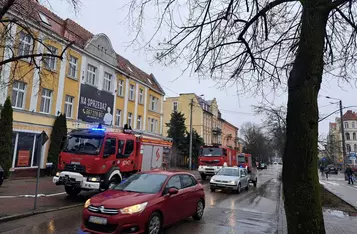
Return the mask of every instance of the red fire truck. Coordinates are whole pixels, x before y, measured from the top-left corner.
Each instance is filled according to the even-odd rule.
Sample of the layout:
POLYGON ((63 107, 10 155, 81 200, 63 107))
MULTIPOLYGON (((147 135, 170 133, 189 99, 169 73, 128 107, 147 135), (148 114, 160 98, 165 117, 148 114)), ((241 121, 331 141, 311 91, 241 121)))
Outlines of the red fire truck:
POLYGON ((103 190, 108 189, 111 185, 119 183, 126 177, 133 173, 144 170, 150 170, 156 168, 160 168, 168 164, 169 156, 171 152, 172 143, 171 139, 132 131, 127 129, 120 132, 107 132, 104 128, 96 128, 75 130, 69 133, 63 151, 59 154, 58 165, 59 172, 53 178, 53 182, 57 185, 64 185, 66 193, 75 197, 81 190, 103 190))
POLYGON ((199 166, 198 170, 200 173, 203 180, 205 180, 206 176, 212 176, 225 165, 228 166, 237 166, 237 159, 236 155, 237 151, 230 148, 228 148, 220 146, 202 146, 200 151, 199 160, 198 159, 199 166))

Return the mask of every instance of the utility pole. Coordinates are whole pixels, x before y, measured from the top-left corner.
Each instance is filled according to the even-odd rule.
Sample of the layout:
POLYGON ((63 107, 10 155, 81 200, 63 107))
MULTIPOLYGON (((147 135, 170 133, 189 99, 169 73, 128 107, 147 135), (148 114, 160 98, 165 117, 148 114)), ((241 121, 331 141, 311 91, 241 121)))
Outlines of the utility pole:
POLYGON ((342 140, 343 159, 344 163, 344 167, 346 168, 347 162, 346 145, 345 143, 344 126, 343 119, 342 104, 342 100, 339 100, 340 112, 340 122, 341 126, 342 140))
POLYGON ((189 168, 191 171, 192 167, 192 140, 193 136, 192 129, 192 123, 193 107, 193 98, 191 99, 190 108, 190 134, 189 151, 189 168))

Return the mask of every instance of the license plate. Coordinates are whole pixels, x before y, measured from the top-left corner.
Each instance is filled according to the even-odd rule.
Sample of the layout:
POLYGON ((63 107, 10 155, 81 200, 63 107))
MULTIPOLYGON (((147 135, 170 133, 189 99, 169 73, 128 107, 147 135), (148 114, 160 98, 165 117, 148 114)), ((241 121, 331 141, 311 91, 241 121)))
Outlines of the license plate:
POLYGON ((72 161, 71 164, 74 165, 80 165, 80 162, 78 162, 72 161))
POLYGON ((89 222, 102 225, 106 225, 107 223, 107 219, 105 218, 93 216, 90 216, 89 218, 89 222))

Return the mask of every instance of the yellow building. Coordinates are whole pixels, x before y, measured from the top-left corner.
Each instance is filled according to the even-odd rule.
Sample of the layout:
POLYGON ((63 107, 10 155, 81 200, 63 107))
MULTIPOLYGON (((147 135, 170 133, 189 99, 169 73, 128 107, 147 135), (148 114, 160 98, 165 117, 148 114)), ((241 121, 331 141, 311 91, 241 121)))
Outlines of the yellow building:
POLYGON ((190 107, 191 99, 193 102, 193 108, 192 123, 193 127, 204 140, 206 145, 221 145, 234 148, 235 146, 235 140, 238 134, 238 128, 223 119, 219 110, 217 102, 215 98, 208 101, 201 97, 193 93, 180 94, 178 97, 166 97, 164 104, 164 115, 163 120, 164 124, 163 129, 163 133, 166 137, 168 128, 165 123, 169 123, 172 111, 177 111, 183 113, 186 119, 185 124, 188 131, 190 126, 190 107))
MULTIPOLYGON (((154 134, 162 135, 163 103, 164 92, 153 75, 146 73, 116 53, 109 38, 104 34, 93 34, 70 19, 63 20, 56 15, 34 1, 28 1, 29 6, 23 7, 22 11, 31 10, 31 19, 26 17, 26 25, 31 25, 31 34, 27 31, 14 24, 7 25, 8 38, 13 39, 3 40, 1 48, 7 47, 13 50, 2 50, 2 60, 12 57, 11 51, 15 51, 16 56, 23 55, 49 53, 59 55, 63 54, 63 59, 52 57, 37 57, 8 63, 1 68, 0 104, 4 103, 7 96, 11 98, 14 111, 13 118, 13 172, 18 175, 28 173, 38 166, 37 155, 41 155, 40 162, 41 169, 45 167, 47 160, 47 153, 50 142, 46 142, 40 154, 36 151, 35 146, 38 134, 44 131, 50 136, 52 128, 56 115, 62 113, 66 114, 68 129, 95 127, 101 122, 109 130, 116 130, 121 128, 127 123, 134 129, 150 132, 154 134)), ((6 17, 24 21, 16 14, 9 12, 6 17)))

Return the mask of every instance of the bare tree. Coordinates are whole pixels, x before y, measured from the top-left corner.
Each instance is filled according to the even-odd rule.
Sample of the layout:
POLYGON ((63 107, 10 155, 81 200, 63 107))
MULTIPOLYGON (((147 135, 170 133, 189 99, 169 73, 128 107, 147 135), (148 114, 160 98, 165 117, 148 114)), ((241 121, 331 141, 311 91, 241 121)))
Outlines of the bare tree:
POLYGON ((276 150, 278 155, 282 158, 284 152, 286 139, 286 107, 282 106, 274 107, 275 106, 270 107, 266 106, 253 106, 256 114, 262 115, 264 116, 264 120, 263 125, 268 131, 273 145, 274 150, 276 150))
MULTIPOLYGON (((63 60, 66 50, 74 43, 69 41, 66 44, 63 50, 59 53, 52 50, 47 43, 52 40, 51 36, 47 36, 39 37, 38 30, 33 26, 41 27, 42 22, 39 20, 37 8, 34 7, 37 3, 32 0, 0 0, 0 51, 2 51, 0 58, 0 71, 6 69, 13 75, 7 80, 1 80, 1 85, 5 87, 13 84, 14 80, 23 80, 30 74, 34 72, 39 72, 40 77, 39 82, 46 82, 49 77, 43 74, 41 67, 47 63, 52 58, 63 60), (29 42, 26 46, 20 43, 20 39, 29 42), (36 49, 40 47, 44 48, 42 52, 36 49)), ((80 0, 65 0, 76 9, 79 7, 80 0)), ((50 4, 49 0, 38 1, 40 2, 50 4)))
POLYGON ((289 233, 325 233, 318 183, 317 164, 318 122, 318 110, 317 99, 324 73, 347 80, 352 77, 355 71, 356 51, 356 0, 300 0, 187 0, 131 0, 128 9, 128 17, 129 27, 137 31, 135 39, 140 39, 141 29, 150 27, 154 33, 147 43, 147 48, 157 51, 156 57, 163 62, 169 64, 186 60, 189 67, 200 75, 209 75, 225 84, 236 83, 241 89, 256 92, 266 87, 276 88, 279 84, 288 84, 287 124, 287 140, 284 154, 283 187, 285 206, 289 233), (158 47, 153 45, 157 37, 168 35, 161 39, 158 47), (155 23, 145 24, 147 18, 153 19, 155 23), (156 23, 156 29, 151 28, 156 23))

